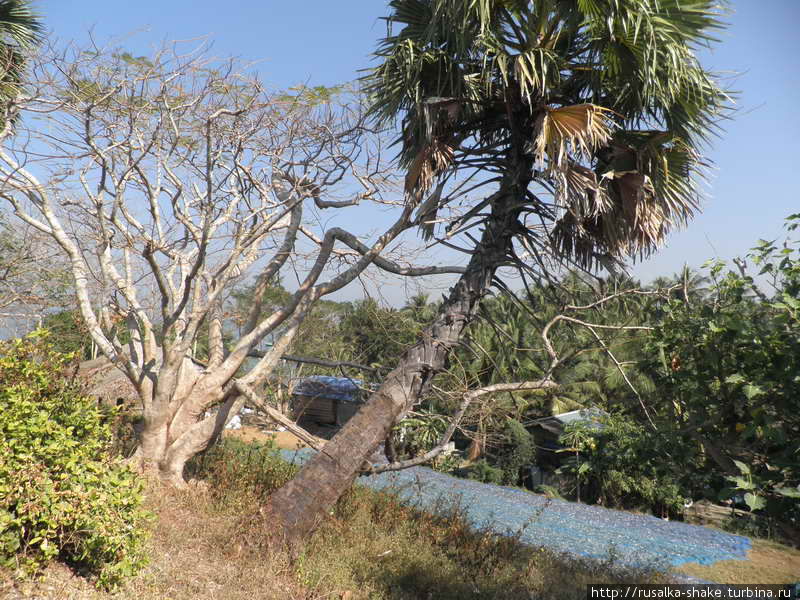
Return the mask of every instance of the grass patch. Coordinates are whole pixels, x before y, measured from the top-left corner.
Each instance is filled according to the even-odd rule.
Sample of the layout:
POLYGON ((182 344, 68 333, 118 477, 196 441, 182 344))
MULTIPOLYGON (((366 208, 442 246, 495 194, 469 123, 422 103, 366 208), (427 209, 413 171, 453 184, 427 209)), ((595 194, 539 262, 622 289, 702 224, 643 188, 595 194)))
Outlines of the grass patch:
MULTIPOLYGON (((586 584, 601 582, 656 582, 664 578, 651 572, 621 568, 612 556, 605 562, 578 559, 521 544, 515 535, 499 536, 487 529, 476 531, 465 518, 463 509, 456 503, 445 501, 435 515, 398 502, 393 495, 356 486, 346 493, 309 542, 295 566, 295 578, 309 593, 357 598, 403 599, 408 598, 466 599, 479 598, 516 599, 534 596, 538 598, 584 598, 586 584)), ((226 511, 237 505, 243 515, 252 514, 269 494, 291 478, 297 468, 277 457, 270 443, 258 446, 229 440, 196 462, 196 474, 204 477, 218 510, 226 511)), ((256 541, 261 533, 258 525, 250 524, 244 537, 256 541)))
POLYGON ((755 539, 745 561, 731 560, 719 561, 711 565, 701 565, 694 563, 689 563, 681 566, 677 570, 702 579, 734 584, 788 584, 800 582, 800 551, 772 541, 755 539))
POLYGON ((438 599, 584 599, 586 583, 613 582, 659 582, 663 576, 618 567, 613 556, 604 562, 581 560, 522 545, 514 536, 505 537, 470 528, 458 504, 442 505, 443 513, 435 516, 398 503, 391 495, 357 487, 346 493, 306 546, 305 552, 291 565, 284 554, 263 545, 265 523, 256 515, 268 495, 292 477, 297 468, 279 458, 270 444, 256 445, 228 441, 193 461, 191 471, 201 482, 184 491, 149 490, 147 505, 157 516, 149 543, 150 565, 113 596, 96 590, 61 564, 46 570, 43 580, 12 588, 0 586, 0 598, 27 594, 42 598, 73 598, 82 600, 135 599, 217 599, 250 600, 265 598, 316 600, 329 599, 365 600, 438 599))

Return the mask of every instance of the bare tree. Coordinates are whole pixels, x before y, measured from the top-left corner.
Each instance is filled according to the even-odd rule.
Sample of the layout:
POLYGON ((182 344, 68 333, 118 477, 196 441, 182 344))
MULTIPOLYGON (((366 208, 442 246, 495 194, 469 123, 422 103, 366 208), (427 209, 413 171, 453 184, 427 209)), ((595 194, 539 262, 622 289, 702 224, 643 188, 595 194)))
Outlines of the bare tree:
POLYGON ((49 311, 70 306, 69 293, 71 289, 67 266, 50 239, 31 227, 14 227, 4 214, 0 213, 0 335, 18 335, 41 323, 49 311))
POLYGON ((144 470, 180 486, 186 461, 204 448, 272 372, 315 302, 347 285, 370 265, 407 276, 459 271, 449 267, 416 268, 380 255, 395 238, 412 225, 411 208, 400 206, 397 221, 368 244, 342 228, 322 226, 322 212, 341 212, 369 202, 390 204, 382 195, 392 182, 381 162, 381 137, 366 127, 358 107, 330 103, 309 92, 288 96, 269 92, 236 61, 212 60, 199 49, 183 52, 171 45, 146 58, 100 49, 54 51, 33 61, 30 89, 10 107, 17 129, 7 118, 0 155, 1 193, 22 222, 53 239, 68 260, 80 311, 93 341, 135 387, 143 407, 143 426, 135 461, 144 470), (223 345, 221 305, 225 292, 248 276, 255 277, 254 301, 237 338, 223 345), (267 287, 290 269, 298 284, 285 306, 267 307, 261 300, 267 287), (207 364, 192 357, 194 341, 206 326, 210 348, 207 364), (272 344, 256 361, 246 359, 265 340, 272 344))

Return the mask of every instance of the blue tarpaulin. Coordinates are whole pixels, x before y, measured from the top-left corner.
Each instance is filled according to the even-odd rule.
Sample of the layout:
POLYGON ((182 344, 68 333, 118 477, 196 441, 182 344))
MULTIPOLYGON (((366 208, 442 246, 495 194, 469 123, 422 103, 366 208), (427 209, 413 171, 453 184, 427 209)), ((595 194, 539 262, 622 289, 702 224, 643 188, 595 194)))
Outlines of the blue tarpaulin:
MULTIPOLYGON (((706 565, 722 560, 745 559, 751 546, 749 538, 686 523, 664 520, 648 515, 633 513, 550 498, 517 488, 493 485, 454 477, 423 467, 413 467, 402 471, 361 477, 356 483, 394 494, 403 501, 425 510, 435 511, 457 502, 474 527, 487 527, 502 535, 518 534, 521 542, 536 547, 544 547, 554 551, 602 560, 614 555, 619 564, 643 568, 675 567, 688 562, 706 565)), ((307 449, 299 452, 281 451, 285 459, 304 462, 312 453, 307 449)))
POLYGON ((294 395, 299 395, 325 399, 349 402, 361 402, 360 387, 363 383, 359 380, 350 378, 317 375, 304 378, 298 382, 293 391, 294 395))

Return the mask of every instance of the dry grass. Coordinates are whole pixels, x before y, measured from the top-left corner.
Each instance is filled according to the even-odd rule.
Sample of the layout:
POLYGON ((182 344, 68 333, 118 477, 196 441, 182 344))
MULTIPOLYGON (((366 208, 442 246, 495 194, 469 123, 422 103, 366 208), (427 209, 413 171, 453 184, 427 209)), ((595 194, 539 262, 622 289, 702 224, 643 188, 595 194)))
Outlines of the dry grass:
MULTIPOLYGON (((230 441, 192 467, 206 481, 185 491, 151 490, 147 502, 158 517, 152 524, 151 565, 114 595, 97 591, 90 583, 60 564, 48 568, 41 581, 0 585, 0 598, 35 597, 45 599, 108 600, 112 598, 153 600, 212 599, 294 599, 403 600, 408 599, 467 600, 480 598, 556 600, 585 597, 585 584, 602 582, 658 582, 663 576, 618 569, 612 558, 604 563, 581 561, 526 547, 514 540, 471 530, 453 505, 448 517, 434 517, 397 503, 392 497, 357 487, 346 494, 295 563, 290 564, 285 555, 264 542, 267 525, 254 516, 269 493, 293 475, 293 467, 273 457, 268 450, 230 441)), ((709 574, 685 569, 705 578, 709 574)))
MULTIPOLYGON (((498 537, 488 532, 475 532, 462 517, 458 505, 450 506, 446 517, 436 517, 400 504, 391 496, 362 488, 354 488, 344 496, 307 545, 305 551, 293 566, 293 576, 309 598, 390 599, 394 600, 424 598, 468 600, 474 598, 519 599, 533 596, 544 599, 584 598, 586 584, 594 582, 657 581, 660 576, 627 570, 619 572, 612 559, 604 563, 581 561, 526 547, 513 538, 498 537)), ((270 493, 293 475, 294 468, 273 457, 267 449, 229 442, 224 450, 201 461, 199 466, 210 484, 209 492, 213 500, 212 510, 244 517, 240 531, 245 544, 244 552, 258 553, 258 542, 263 538, 264 524, 247 519, 270 493)))
POLYGON ((42 575, 39 581, 16 583, 7 578, 0 588, 0 598, 36 598, 51 600, 107 600, 114 598, 143 600, 190 599, 204 600, 221 599, 239 600, 272 599, 281 600, 313 598, 299 584, 284 556, 265 553, 257 555, 243 551, 236 515, 221 512, 208 491, 198 487, 186 491, 160 490, 148 494, 148 506, 158 515, 152 526, 150 545, 151 562, 143 572, 130 580, 115 594, 98 591, 90 582, 59 563, 51 565, 42 575))
POLYGON ((226 430, 223 435, 227 439, 236 439, 245 443, 268 444, 272 443, 278 448, 294 450, 295 449, 308 447, 308 445, 289 431, 275 432, 265 432, 259 428, 252 426, 243 426, 239 429, 235 430, 226 430))
POLYGON ((800 581, 800 551, 780 544, 763 540, 753 540, 753 547, 748 553, 747 559, 743 561, 737 560, 720 561, 711 565, 702 565, 691 563, 681 566, 679 571, 704 579, 734 584, 788 584, 800 581))
POLYGON ((582 561, 527 547, 512 538, 500 537, 485 531, 474 531, 461 516, 459 506, 451 506, 448 516, 436 517, 399 504, 391 497, 364 489, 354 489, 341 500, 333 514, 312 539, 297 568, 301 582, 313 589, 329 588, 354 590, 353 598, 409 599, 426 598, 453 600, 486 598, 514 600, 522 598, 561 599, 585 597, 587 583, 632 581, 656 582, 662 579, 659 575, 629 570, 620 570, 612 558, 605 562, 582 561))

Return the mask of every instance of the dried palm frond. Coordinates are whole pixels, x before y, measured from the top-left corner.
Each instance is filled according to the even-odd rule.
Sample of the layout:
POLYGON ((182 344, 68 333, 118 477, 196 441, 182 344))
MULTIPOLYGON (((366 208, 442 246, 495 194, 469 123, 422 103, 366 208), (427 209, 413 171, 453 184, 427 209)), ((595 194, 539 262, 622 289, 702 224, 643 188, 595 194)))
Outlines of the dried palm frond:
POLYGON ((574 214, 584 217, 593 217, 605 212, 610 208, 610 201, 605 188, 601 183, 595 172, 585 166, 570 161, 565 164, 562 169, 554 173, 554 182, 555 198, 557 206, 568 209, 574 214))
POLYGON ((453 160, 454 149, 444 142, 434 139, 430 144, 422 148, 412 162, 407 171, 405 179, 405 189, 407 201, 417 204, 425 193, 429 190, 435 178, 445 171, 447 167, 451 165, 453 160))
POLYGON ((426 200, 420 204, 416 214, 416 220, 419 224, 423 240, 430 240, 433 236, 438 211, 444 187, 444 181, 440 181, 436 187, 426 200))
POLYGON ((610 119, 614 111, 591 104, 581 104, 557 108, 545 107, 538 138, 534 144, 534 152, 542 161, 546 158, 551 170, 563 168, 571 154, 589 159, 593 156, 597 149, 603 147, 610 141, 613 124, 610 119))

